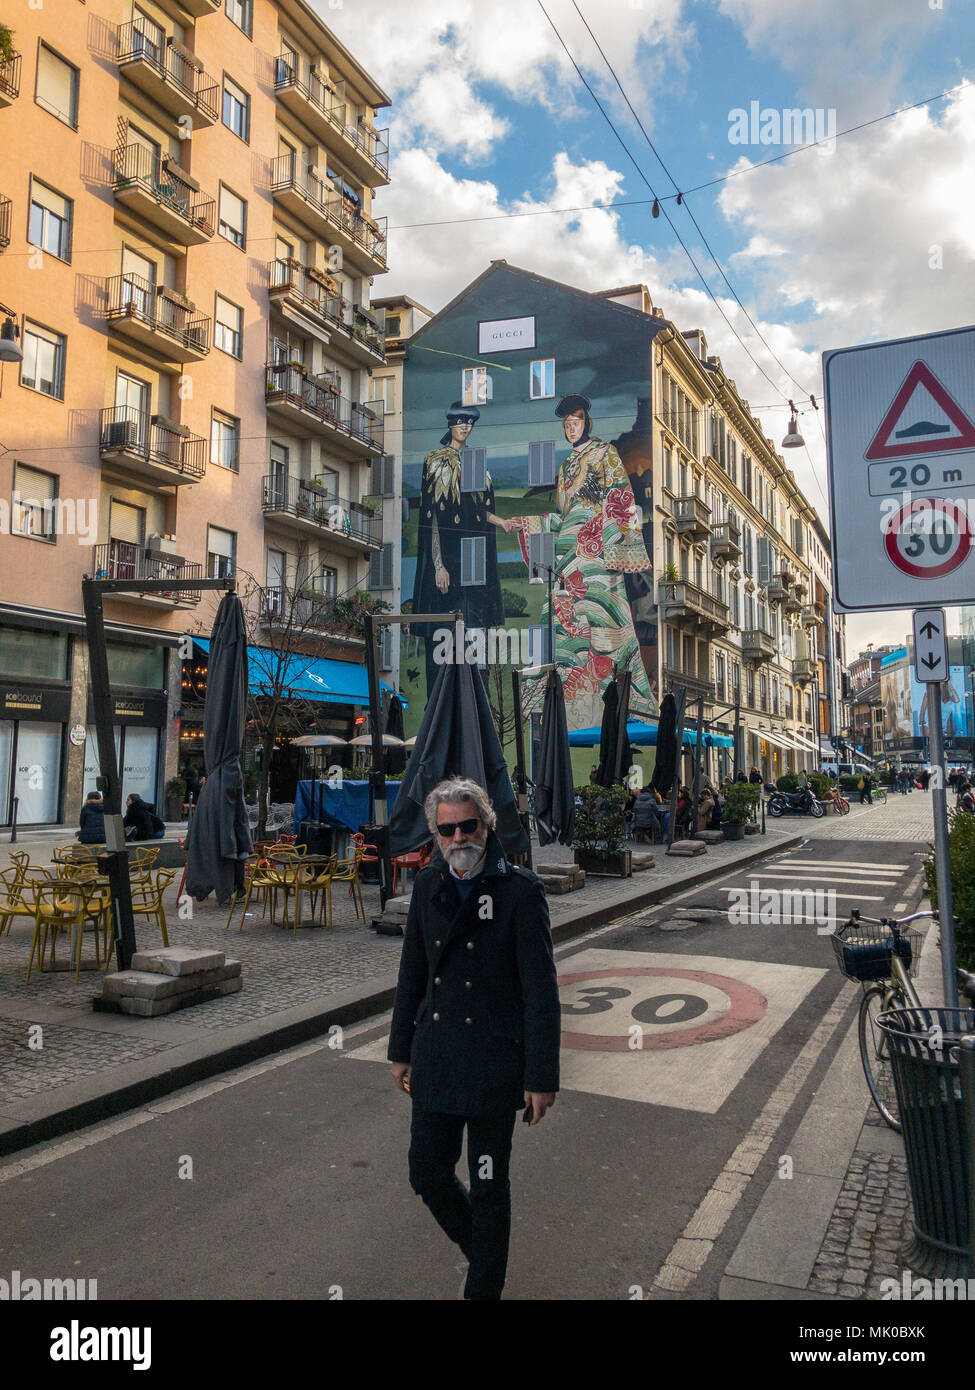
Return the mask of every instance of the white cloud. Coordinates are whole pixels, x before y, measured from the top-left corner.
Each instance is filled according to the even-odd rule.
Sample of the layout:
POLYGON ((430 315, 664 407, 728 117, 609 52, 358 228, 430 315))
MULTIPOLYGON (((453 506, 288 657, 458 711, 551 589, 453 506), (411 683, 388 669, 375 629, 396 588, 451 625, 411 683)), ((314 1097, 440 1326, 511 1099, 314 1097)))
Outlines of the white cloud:
POLYGON ((458 71, 437 72, 429 71, 424 74, 398 110, 395 138, 402 140, 419 137, 446 153, 460 153, 467 163, 481 161, 489 157, 495 143, 509 131, 509 121, 497 116, 489 105, 477 97, 469 81, 458 71))

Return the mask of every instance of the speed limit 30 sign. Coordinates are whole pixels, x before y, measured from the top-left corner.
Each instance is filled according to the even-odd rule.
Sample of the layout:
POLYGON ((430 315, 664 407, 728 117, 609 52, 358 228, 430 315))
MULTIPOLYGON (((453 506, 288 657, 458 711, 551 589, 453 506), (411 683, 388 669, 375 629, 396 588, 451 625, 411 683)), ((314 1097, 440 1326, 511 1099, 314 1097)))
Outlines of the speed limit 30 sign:
POLYGON ((826 352, 823 359, 828 438, 830 502, 835 604, 840 610, 863 611, 969 602, 975 587, 973 519, 975 515, 975 331, 974 327, 826 352))

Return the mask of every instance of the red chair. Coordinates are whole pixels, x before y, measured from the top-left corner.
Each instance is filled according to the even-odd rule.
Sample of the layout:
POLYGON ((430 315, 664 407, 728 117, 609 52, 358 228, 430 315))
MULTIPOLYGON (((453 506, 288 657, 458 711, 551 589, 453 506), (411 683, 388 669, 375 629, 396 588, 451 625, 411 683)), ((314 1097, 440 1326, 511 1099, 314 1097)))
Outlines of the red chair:
POLYGON ((393 869, 393 893, 396 894, 398 885, 398 872, 402 867, 404 874, 412 868, 417 873, 428 864, 432 855, 432 842, 422 845, 419 850, 394 857, 392 861, 393 869))

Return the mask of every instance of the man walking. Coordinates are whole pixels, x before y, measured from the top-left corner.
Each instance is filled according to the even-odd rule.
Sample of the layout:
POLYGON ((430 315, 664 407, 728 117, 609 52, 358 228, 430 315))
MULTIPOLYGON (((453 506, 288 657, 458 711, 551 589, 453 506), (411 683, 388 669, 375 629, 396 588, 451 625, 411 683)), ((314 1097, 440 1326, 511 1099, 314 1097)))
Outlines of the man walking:
POLYGON ((510 1229, 509 1160, 516 1113, 522 1107, 533 1126, 554 1102, 559 1084, 560 1008, 546 897, 536 876, 507 862, 494 829, 496 816, 483 789, 471 780, 454 778, 439 784, 427 798, 424 811, 437 843, 430 865, 416 876, 406 927, 388 1053, 396 1085, 410 1095, 413 1103, 409 1161, 410 1183, 469 1262, 465 1299, 500 1300, 505 1280, 510 1229), (470 1192, 455 1176, 466 1125, 470 1192))

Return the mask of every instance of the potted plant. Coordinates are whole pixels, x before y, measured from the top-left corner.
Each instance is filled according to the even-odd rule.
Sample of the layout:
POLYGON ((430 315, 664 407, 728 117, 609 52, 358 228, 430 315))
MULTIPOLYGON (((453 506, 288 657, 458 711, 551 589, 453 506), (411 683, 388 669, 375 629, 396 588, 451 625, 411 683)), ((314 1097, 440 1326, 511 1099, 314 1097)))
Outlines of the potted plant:
POLYGON ((627 846, 626 815, 629 795, 623 786, 602 787, 593 785, 576 787, 576 811, 573 841, 575 863, 589 874, 628 877, 632 873, 631 852, 627 846))
POLYGON ((171 822, 180 821, 184 818, 183 814, 187 788, 186 780, 180 776, 176 776, 169 781, 166 788, 166 819, 171 822))
POLYGON ((663 581, 669 583, 680 581, 680 573, 675 563, 672 562, 665 565, 663 572, 663 581))
POLYGON ((735 840, 744 838, 746 823, 753 821, 762 790, 759 784, 731 782, 723 789, 723 801, 721 815, 721 827, 727 840, 735 840))
POLYGON ((0 24, 0 66, 4 66, 11 61, 14 52, 13 45, 13 34, 11 29, 5 24, 0 24))

